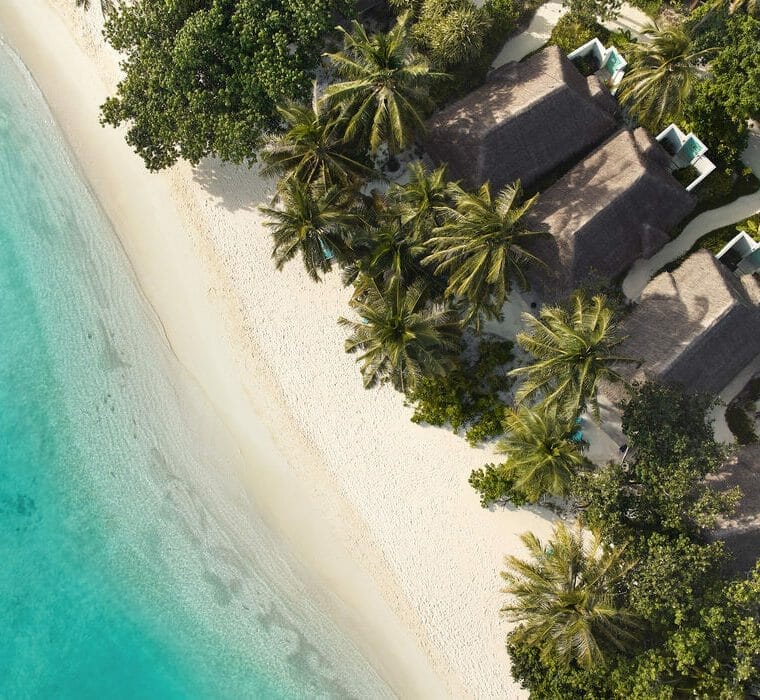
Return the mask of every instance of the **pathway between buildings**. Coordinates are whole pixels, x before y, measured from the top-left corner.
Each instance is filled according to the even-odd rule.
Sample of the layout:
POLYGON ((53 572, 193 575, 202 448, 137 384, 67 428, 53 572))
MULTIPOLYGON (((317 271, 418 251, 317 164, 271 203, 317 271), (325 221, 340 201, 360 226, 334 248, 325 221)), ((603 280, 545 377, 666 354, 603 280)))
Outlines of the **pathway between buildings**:
MULTIPOLYGON (((760 212, 760 191, 753 194, 742 197, 727 205, 702 213, 689 223, 678 237, 663 247, 659 252, 649 259, 636 261, 623 282, 622 289, 627 299, 636 300, 651 277, 667 264, 688 252, 699 238, 720 227, 727 226, 760 212)), ((743 161, 760 177, 760 131, 755 123, 752 131, 749 144, 742 156, 743 161)))
MULTIPOLYGON (((539 7, 526 30, 510 38, 505 44, 492 64, 493 69, 509 62, 518 61, 528 54, 538 49, 548 41, 552 30, 559 20, 567 11, 561 1, 550 0, 539 7)), ((627 29, 635 36, 639 36, 643 27, 652 20, 647 15, 637 8, 624 2, 617 20, 605 23, 606 27, 612 30, 627 29)))

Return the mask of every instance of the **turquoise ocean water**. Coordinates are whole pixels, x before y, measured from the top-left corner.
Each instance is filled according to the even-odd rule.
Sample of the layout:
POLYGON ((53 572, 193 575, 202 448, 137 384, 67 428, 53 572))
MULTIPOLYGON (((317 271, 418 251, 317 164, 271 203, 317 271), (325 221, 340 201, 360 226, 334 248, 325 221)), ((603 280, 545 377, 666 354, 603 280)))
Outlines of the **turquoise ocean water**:
POLYGON ((179 372, 137 287, 111 227, 86 186, 42 98, 18 59, 0 42, 0 698, 202 698, 381 697, 390 692, 356 650, 309 597, 293 563, 261 521, 220 507, 225 497, 203 482, 203 475, 229 466, 204 438, 203 425, 190 415, 202 400, 174 379, 179 372))

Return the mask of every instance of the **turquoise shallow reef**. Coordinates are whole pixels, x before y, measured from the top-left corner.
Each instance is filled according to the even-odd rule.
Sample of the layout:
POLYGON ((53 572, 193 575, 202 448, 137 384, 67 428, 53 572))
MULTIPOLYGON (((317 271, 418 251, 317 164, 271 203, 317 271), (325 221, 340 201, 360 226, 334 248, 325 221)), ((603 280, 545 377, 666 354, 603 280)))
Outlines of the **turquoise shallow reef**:
POLYGON ((252 514, 221 507, 226 495, 204 485, 203 474, 230 467, 204 438, 204 424, 192 418, 196 406, 202 414, 202 398, 176 380, 180 373, 132 276, 129 265, 108 222, 79 173, 43 99, 18 59, 0 43, 0 634, 0 698, 243 698, 387 696, 390 692, 358 652, 309 597, 297 568, 271 532, 252 514))

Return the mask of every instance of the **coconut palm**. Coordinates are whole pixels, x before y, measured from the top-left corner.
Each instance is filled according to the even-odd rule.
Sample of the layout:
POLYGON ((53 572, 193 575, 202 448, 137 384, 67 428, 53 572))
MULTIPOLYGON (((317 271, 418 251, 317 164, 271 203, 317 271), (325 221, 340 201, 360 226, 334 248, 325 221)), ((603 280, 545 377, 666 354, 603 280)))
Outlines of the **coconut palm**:
POLYGON ((528 286, 524 268, 528 263, 541 264, 540 260, 526 250, 523 243, 540 232, 529 230, 523 218, 535 202, 536 196, 522 202, 522 189, 519 181, 501 190, 496 197, 492 197, 489 184, 485 183, 477 192, 469 193, 459 189, 455 194, 455 206, 446 222, 433 230, 432 236, 427 242, 430 252, 422 261, 434 267, 436 274, 449 276, 445 295, 464 298, 468 305, 468 320, 474 319, 478 325, 481 312, 490 317, 498 317, 514 281, 524 288, 528 286))
POLYGON ((390 32, 373 34, 371 38, 357 21, 352 22, 352 34, 339 27, 344 36, 344 50, 327 55, 343 81, 328 86, 324 93, 326 99, 342 106, 346 120, 344 138, 349 141, 361 136, 367 138, 371 152, 375 154, 382 143, 386 143, 390 152, 395 153, 409 145, 415 134, 424 131, 424 111, 430 104, 428 90, 432 80, 443 75, 431 71, 426 60, 412 50, 407 28, 407 15, 402 15, 390 32))
POLYGON ((598 416, 597 390, 600 380, 619 381, 622 377, 612 368, 615 363, 632 361, 614 354, 614 350, 625 338, 618 333, 613 311, 602 296, 598 295, 589 300, 579 291, 570 296, 568 308, 553 306, 543 307, 538 318, 530 314, 523 314, 523 320, 528 330, 517 334, 518 344, 535 358, 532 364, 511 370, 510 375, 526 377, 516 393, 517 402, 539 398, 546 404, 557 403, 565 417, 571 418, 590 404, 594 412, 598 416))
POLYGON ((330 271, 333 259, 344 260, 351 257, 350 242, 353 227, 359 225, 360 218, 351 211, 344 192, 337 187, 331 187, 325 191, 311 186, 297 179, 286 179, 276 198, 277 207, 260 207, 260 211, 269 219, 264 223, 270 228, 274 241, 273 257, 279 270, 300 252, 307 272, 316 281, 320 281, 320 274, 330 271))
POLYGON ((511 620, 523 623, 510 635, 513 642, 537 648, 544 662, 576 664, 585 669, 603 666, 615 650, 629 651, 637 644, 637 619, 619 604, 619 594, 623 579, 633 564, 624 559, 624 548, 610 549, 597 538, 586 548, 580 528, 573 532, 562 522, 555 524, 553 536, 545 545, 531 532, 520 537, 530 554, 530 561, 513 556, 506 557, 507 571, 501 573, 508 586, 503 590, 515 599, 501 609, 511 620))
POLYGON ((696 50, 689 32, 683 25, 663 26, 653 23, 643 30, 652 40, 633 44, 628 68, 621 83, 618 95, 620 100, 639 121, 655 128, 666 118, 676 120, 682 115, 688 98, 696 81, 700 79, 699 64, 713 49, 696 50))
POLYGON ((349 152, 338 127, 339 119, 329 111, 325 104, 315 100, 313 106, 306 106, 293 103, 278 107, 278 111, 288 125, 288 129, 281 135, 273 136, 260 152, 260 158, 264 165, 261 172, 266 175, 282 175, 283 179, 296 178, 308 184, 318 184, 326 190, 332 186, 353 187, 372 177, 374 170, 349 152))
POLYGON ((513 481, 515 489, 526 496, 529 501, 536 502, 544 495, 566 496, 569 492, 571 483, 576 471, 584 462, 578 446, 570 440, 575 425, 562 416, 557 403, 533 409, 524 406, 506 410, 504 420, 505 435, 498 444, 498 451, 509 456, 503 467, 505 476, 513 481))
POLYGON ((390 196, 397 204, 403 224, 411 226, 418 240, 425 238, 430 230, 444 223, 446 213, 450 207, 453 186, 447 182, 445 175, 445 165, 429 172, 422 162, 417 160, 410 163, 408 169, 410 176, 409 181, 402 185, 395 184, 391 187, 390 196))
POLYGON ((357 322, 340 317, 339 323, 350 328, 352 332, 345 345, 347 353, 360 352, 361 369, 366 388, 390 381, 401 392, 411 391, 422 376, 445 375, 452 354, 458 349, 460 330, 451 311, 440 307, 426 308, 424 301, 424 285, 418 282, 406 288, 395 279, 385 288, 375 280, 368 280, 363 294, 349 303, 361 320, 357 322))

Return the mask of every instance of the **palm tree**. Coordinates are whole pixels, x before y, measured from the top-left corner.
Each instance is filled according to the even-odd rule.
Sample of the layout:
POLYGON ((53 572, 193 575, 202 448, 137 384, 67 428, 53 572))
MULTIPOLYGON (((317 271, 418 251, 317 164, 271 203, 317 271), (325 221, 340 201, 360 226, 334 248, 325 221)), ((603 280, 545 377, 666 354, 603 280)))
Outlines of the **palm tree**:
POLYGON ((410 180, 402 185, 395 184, 391 187, 390 196, 397 204, 403 225, 410 225, 418 239, 424 239, 432 228, 440 226, 444 223, 446 213, 450 207, 451 197, 454 190, 452 184, 447 182, 445 175, 445 165, 429 172, 421 161, 416 160, 409 164, 410 180))
POLYGON ((357 323, 340 317, 339 323, 350 328, 352 332, 345 345, 347 353, 362 352, 357 360, 362 362, 361 370, 366 388, 389 381, 401 392, 411 391, 422 376, 445 375, 451 355, 458 349, 460 330, 451 311, 443 308, 425 308, 423 286, 419 281, 406 289, 396 280, 386 287, 380 286, 376 280, 369 280, 363 294, 349 303, 361 320, 357 323))
POLYGON ((632 45, 629 67, 621 83, 619 94, 620 100, 639 121, 653 128, 658 126, 666 118, 676 120, 682 115, 688 98, 696 81, 700 79, 699 64, 713 49, 695 50, 691 36, 683 25, 661 27, 656 22, 644 29, 644 33, 651 37, 651 41, 632 45))
POLYGON ((320 281, 320 274, 330 271, 333 258, 344 260, 351 256, 350 243, 353 228, 361 223, 359 217, 351 211, 344 192, 334 186, 325 191, 311 186, 297 179, 286 179, 276 198, 279 207, 260 207, 260 211, 270 219, 264 223, 270 228, 274 241, 273 255, 278 271, 300 251, 307 272, 316 281, 320 281))
POLYGON ((392 154, 408 146, 415 134, 424 131, 423 111, 430 104, 428 89, 433 79, 444 75, 431 71, 426 60, 412 50, 407 28, 407 15, 402 15, 390 32, 373 34, 371 38, 357 21, 352 22, 352 34, 341 28, 345 42, 343 51, 325 55, 330 58, 338 74, 344 81, 327 86, 324 95, 330 102, 342 105, 347 120, 344 134, 347 141, 366 135, 372 153, 376 153, 381 143, 386 143, 392 154))
POLYGON ((586 670, 605 665, 612 650, 630 651, 637 641, 637 619, 620 605, 618 599, 619 587, 633 564, 624 560, 624 548, 612 549, 603 545, 597 536, 586 549, 580 527, 572 533, 563 522, 555 524, 553 536, 545 547, 533 533, 524 533, 521 538, 532 558, 526 561, 513 556, 506 557, 507 571, 501 573, 507 584, 504 591, 514 597, 514 601, 501 609, 511 620, 523 623, 510 635, 513 642, 537 648, 544 662, 575 663, 586 670))
POLYGON ((338 125, 339 119, 327 109, 324 103, 315 100, 313 106, 309 107, 293 103, 278 107, 278 111, 288 125, 287 131, 281 135, 272 137, 260 152, 261 159, 264 164, 263 175, 281 174, 284 179, 296 178, 307 184, 318 184, 325 190, 333 186, 351 188, 372 177, 374 171, 366 164, 361 162, 349 152, 342 138, 338 125))
POLYGON ((514 488, 532 502, 536 502, 546 494, 560 496, 567 495, 576 470, 584 461, 577 445, 570 440, 575 425, 561 416, 556 403, 536 409, 520 406, 517 410, 507 409, 504 419, 505 435, 498 445, 498 451, 509 456, 503 467, 505 476, 514 482, 514 488))
POLYGON ((516 394, 517 401, 521 402, 527 399, 542 398, 545 404, 557 403, 564 417, 572 418, 590 402, 594 412, 598 417, 597 388, 600 380, 618 381, 622 378, 612 367, 614 363, 632 361, 614 354, 614 348, 625 340, 618 332, 613 312, 603 296, 596 295, 589 301, 582 292, 576 292, 570 297, 568 309, 557 306, 543 307, 538 318, 523 313, 523 319, 529 331, 517 334, 518 344, 535 358, 532 364, 511 370, 510 375, 526 377, 516 394))
POLYGON ((523 202, 521 184, 517 181, 492 198, 489 184, 485 183, 476 193, 469 193, 459 189, 455 194, 455 209, 451 210, 449 220, 434 230, 427 244, 431 252, 423 259, 424 263, 434 266, 435 274, 448 274, 447 296, 456 296, 466 299, 469 307, 468 320, 475 319, 478 325, 481 311, 490 317, 498 317, 515 279, 523 289, 528 286, 524 271, 525 264, 542 262, 523 247, 524 241, 540 233, 528 230, 523 219, 536 200, 535 196, 523 202))

